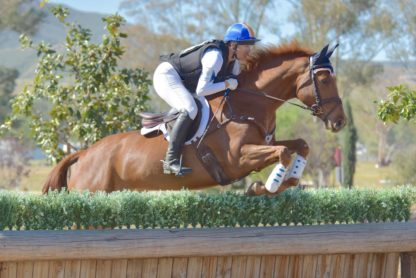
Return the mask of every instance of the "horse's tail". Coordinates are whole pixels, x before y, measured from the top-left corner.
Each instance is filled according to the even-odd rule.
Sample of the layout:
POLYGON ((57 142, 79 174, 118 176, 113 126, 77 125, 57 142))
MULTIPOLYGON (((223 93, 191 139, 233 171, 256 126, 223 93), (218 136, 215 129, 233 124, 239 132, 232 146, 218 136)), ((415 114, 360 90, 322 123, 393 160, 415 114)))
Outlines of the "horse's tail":
POLYGON ((60 190, 64 187, 67 187, 67 174, 69 167, 73 164, 77 162, 80 155, 83 151, 81 150, 67 156, 63 159, 53 168, 48 177, 47 180, 44 185, 42 190, 43 194, 47 194, 49 190, 60 190))

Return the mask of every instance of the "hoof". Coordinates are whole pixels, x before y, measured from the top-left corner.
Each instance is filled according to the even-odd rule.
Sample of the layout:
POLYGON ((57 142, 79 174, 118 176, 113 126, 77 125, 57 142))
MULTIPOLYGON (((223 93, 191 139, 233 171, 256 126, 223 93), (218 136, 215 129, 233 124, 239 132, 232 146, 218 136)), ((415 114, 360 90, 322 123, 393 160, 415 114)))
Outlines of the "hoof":
POLYGON ((259 181, 258 181, 251 183, 247 188, 244 195, 249 196, 256 196, 263 195, 267 193, 267 191, 264 186, 263 182, 259 181))
POLYGON ((293 177, 288 179, 283 183, 289 187, 297 186, 299 183, 299 179, 293 178, 293 177))

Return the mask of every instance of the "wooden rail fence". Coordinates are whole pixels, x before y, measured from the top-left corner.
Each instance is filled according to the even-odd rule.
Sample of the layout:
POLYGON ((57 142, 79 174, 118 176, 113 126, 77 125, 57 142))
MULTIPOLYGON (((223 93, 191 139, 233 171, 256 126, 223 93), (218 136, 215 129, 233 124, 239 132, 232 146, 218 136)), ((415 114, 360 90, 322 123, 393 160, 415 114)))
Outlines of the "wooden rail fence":
POLYGON ((416 222, 339 225, 304 226, 244 228, 186 229, 122 230, 78 230, 56 231, 0 231, 0 277, 18 278, 23 277, 189 277, 364 277, 416 277, 416 222))

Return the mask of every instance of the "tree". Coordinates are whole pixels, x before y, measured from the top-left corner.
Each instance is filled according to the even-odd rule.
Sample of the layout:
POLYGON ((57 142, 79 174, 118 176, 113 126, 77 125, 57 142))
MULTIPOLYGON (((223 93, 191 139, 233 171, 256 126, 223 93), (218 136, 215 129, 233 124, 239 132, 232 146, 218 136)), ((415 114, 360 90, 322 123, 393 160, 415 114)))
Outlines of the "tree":
POLYGON ((352 111, 350 103, 348 99, 345 104, 345 112, 348 119, 348 123, 344 129, 342 138, 343 144, 342 164, 343 170, 343 186, 350 188, 353 186, 353 182, 355 170, 356 160, 356 154, 357 132, 354 123, 352 111))
POLYGON ((12 137, 8 137, 0 139, 0 173, 1 177, 0 184, 0 189, 5 188, 9 189, 18 187, 20 185, 23 178, 28 176, 30 171, 29 166, 29 161, 27 149, 17 138, 12 137))
MULTIPOLYGON (((384 65, 372 62, 376 56, 386 49, 397 39, 396 32, 397 24, 395 10, 390 9, 389 1, 383 0, 362 0, 358 1, 352 0, 317 1, 309 0, 290 0, 295 8, 291 19, 296 27, 296 36, 300 41, 313 48, 318 49, 328 42, 339 42, 340 46, 335 55, 335 63, 339 92, 344 98, 349 96, 355 112, 358 107, 363 107, 360 115, 368 117, 369 121, 360 122, 359 128, 371 124, 371 130, 376 127, 379 144, 378 152, 379 162, 386 160, 389 153, 388 144, 385 144, 388 131, 378 125, 375 119, 375 113, 373 101, 370 97, 363 98, 360 91, 367 91, 377 76, 384 71, 384 65)), ((361 131, 366 132, 367 129, 361 131)))
POLYGON ((2 0, 1 4, 0 15, 0 30, 5 28, 9 28, 19 33, 23 32, 29 34, 34 34, 36 31, 39 24, 45 16, 45 13, 35 8, 37 1, 31 0, 2 0))
POLYGON ((388 53, 391 57, 402 60, 403 62, 407 62, 412 58, 416 58, 416 16, 415 18, 416 3, 415 1, 403 0, 395 0, 393 1, 389 1, 388 4, 391 10, 395 11, 395 15, 394 19, 395 23, 394 35, 395 39, 390 45, 388 53))
POLYGON ((122 58, 122 63, 127 67, 131 68, 139 66, 149 71, 153 71, 160 62, 159 58, 161 54, 165 54, 183 49, 189 46, 189 42, 171 35, 162 35, 153 33, 146 27, 142 25, 128 25, 123 28, 123 32, 127 32, 128 36, 123 42, 126 51, 122 58))
POLYGON ((65 48, 61 53, 45 43, 34 44, 27 36, 21 36, 21 43, 23 47, 29 47, 37 50, 39 58, 34 79, 24 90, 13 99, 11 116, 2 127, 10 129, 16 120, 25 119, 29 124, 31 136, 52 160, 57 161, 65 154, 58 146, 63 143, 70 148, 76 148, 73 142, 84 148, 107 135, 131 129, 136 129, 139 125, 136 120, 138 111, 146 109, 147 95, 150 82, 147 73, 139 69, 118 69, 118 63, 124 52, 120 40, 127 36, 119 31, 124 21, 122 17, 115 15, 102 18, 109 35, 104 35, 101 43, 95 44, 90 42, 91 34, 89 30, 73 23, 69 23, 64 20, 68 14, 68 10, 58 6, 51 9, 53 13, 67 28, 65 48))
POLYGON ((405 85, 398 85, 398 86, 387 87, 389 93, 386 100, 379 101, 377 114, 380 119, 384 122, 388 122, 397 123, 401 117, 402 119, 409 120, 414 119, 416 115, 416 90, 412 90, 412 89, 405 85))
POLYGON ((267 0, 185 0, 178 1, 170 0, 151 1, 131 0, 123 0, 120 6, 121 9, 126 11, 131 15, 135 17, 137 24, 146 25, 152 33, 174 36, 180 39, 185 40, 192 44, 200 42, 214 37, 221 38, 229 25, 235 22, 249 22, 258 33, 261 27, 268 28, 270 32, 276 33, 277 24, 275 15, 273 12, 275 8, 275 1, 267 0))
POLYGON ((0 122, 3 122, 5 117, 8 112, 9 114, 9 101, 11 100, 13 91, 14 91, 15 85, 15 81, 19 75, 17 70, 0 67, 0 122))
POLYGON ((380 72, 380 68, 376 69, 371 69, 371 61, 395 39, 393 31, 395 27, 394 16, 384 4, 384 0, 364 0, 360 1, 350 0, 319 1, 307 0, 290 0, 294 7, 291 20, 296 27, 295 37, 301 42, 313 49, 319 49, 329 42, 339 42, 340 46, 335 56, 336 67, 341 71, 341 78, 339 86, 346 95, 349 91, 351 82, 361 84, 376 73, 380 72), (341 55, 345 58, 340 60, 341 55), (366 80, 361 78, 366 76, 366 80))
MULTIPOLYGON (((384 129, 390 130, 399 125, 397 125, 400 119, 404 119, 408 121, 415 119, 416 113, 416 91, 405 85, 400 85, 387 87, 389 92, 385 100, 380 100, 377 104, 377 117, 385 123, 383 124, 379 123, 379 125, 384 127, 384 129)), ((403 154, 398 154, 396 157, 396 167, 401 175, 399 175, 399 181, 405 181, 405 179, 412 180, 412 175, 415 175, 412 171, 415 167, 414 162, 403 161, 403 154)), ((410 146, 410 151, 406 150, 409 148, 407 145, 406 149, 401 148, 401 152, 406 152, 406 155, 415 152, 415 148, 410 146)), ((388 154, 388 159, 385 164, 390 162, 390 159, 393 154, 392 149, 388 154)), ((411 128, 406 129, 408 136, 412 136, 410 134, 411 128)))

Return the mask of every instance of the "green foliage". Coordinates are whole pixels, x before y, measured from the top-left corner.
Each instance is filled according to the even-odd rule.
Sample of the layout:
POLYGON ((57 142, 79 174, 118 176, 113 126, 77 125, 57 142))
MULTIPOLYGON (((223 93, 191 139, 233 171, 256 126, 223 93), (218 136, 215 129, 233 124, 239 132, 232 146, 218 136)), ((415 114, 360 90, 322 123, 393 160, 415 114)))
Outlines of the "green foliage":
POLYGON ((353 182, 355 170, 356 162, 356 145, 358 138, 356 129, 354 123, 352 111, 350 103, 348 99, 345 103, 345 111, 348 122, 344 129, 342 139, 343 143, 342 154, 343 179, 343 186, 350 188, 353 186, 353 182))
POLYGON ((0 191, 0 230, 11 229, 21 230, 58 229, 117 228, 125 227, 132 228, 153 228, 208 227, 224 227, 274 225, 296 225, 375 222, 386 221, 407 221, 410 216, 410 206, 416 202, 416 190, 410 186, 380 191, 370 190, 312 190, 308 191, 296 190, 288 190, 273 198, 265 197, 249 197, 231 192, 220 194, 195 193, 188 191, 154 192, 136 192, 126 191, 109 193, 99 192, 94 194, 74 192, 51 192, 47 195, 7 191, 0 191))
POLYGON ((18 78, 19 74, 17 70, 0 67, 0 122, 3 121, 5 116, 9 109, 8 106, 9 106, 9 102, 12 97, 13 96, 11 96, 14 90, 16 83, 15 85, 15 80, 18 78))
POLYGON ((79 143, 83 149, 105 136, 119 132, 138 128, 137 113, 147 107, 149 81, 148 74, 140 69, 119 69, 118 64, 124 52, 120 39, 127 36, 119 31, 124 22, 121 16, 115 15, 102 18, 109 33, 103 36, 102 41, 98 44, 91 43, 91 34, 89 30, 73 23, 69 23, 64 20, 68 14, 68 10, 58 6, 51 9, 53 13, 67 28, 65 49, 60 51, 43 42, 36 45, 27 36, 21 35, 21 44, 24 48, 29 47, 35 49, 39 58, 36 69, 36 74, 32 82, 13 100, 11 117, 2 127, 10 129, 14 121, 24 119, 30 123, 31 136, 50 158, 55 161, 60 159, 63 155, 63 151, 57 146, 61 144, 69 144, 70 140, 79 143))
POLYGON ((416 114, 416 90, 411 90, 408 86, 404 85, 399 85, 397 86, 388 87, 389 93, 386 100, 381 100, 378 104, 378 109, 377 114, 380 119, 384 122, 390 122, 397 123, 401 117, 402 119, 409 120, 415 118, 416 114))

